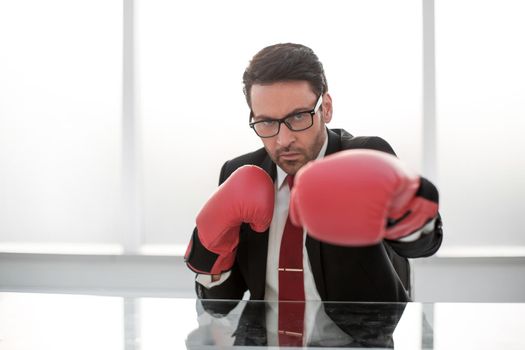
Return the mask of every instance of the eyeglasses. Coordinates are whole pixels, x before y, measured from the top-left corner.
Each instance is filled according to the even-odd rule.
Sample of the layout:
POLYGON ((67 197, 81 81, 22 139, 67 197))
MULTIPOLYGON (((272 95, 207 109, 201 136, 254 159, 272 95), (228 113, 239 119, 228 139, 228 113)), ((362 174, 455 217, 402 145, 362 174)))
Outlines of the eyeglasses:
MULTIPOLYGON (((310 128, 313 124, 313 118, 322 104, 322 93, 319 97, 315 106, 312 110, 294 113, 281 119, 266 119, 249 123, 249 125, 260 138, 267 138, 275 136, 279 133, 281 124, 285 124, 290 131, 302 131, 310 128)), ((252 119, 252 114, 249 119, 252 119)))

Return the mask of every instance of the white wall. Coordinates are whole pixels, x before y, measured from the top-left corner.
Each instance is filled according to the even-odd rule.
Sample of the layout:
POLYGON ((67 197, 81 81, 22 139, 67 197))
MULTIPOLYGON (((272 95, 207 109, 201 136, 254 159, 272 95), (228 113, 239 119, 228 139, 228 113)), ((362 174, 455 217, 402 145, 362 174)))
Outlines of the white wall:
MULTIPOLYGON (((197 212, 216 185, 220 165, 231 157, 260 147, 260 142, 247 125, 248 110, 241 91, 241 75, 253 54, 267 44, 293 41, 312 46, 324 64, 335 108, 333 127, 343 127, 357 135, 379 135, 390 141, 403 161, 422 172, 422 40, 422 1, 310 1, 265 2, 167 1, 81 2, 24 0, 0 3, 0 229, 0 251, 120 252, 127 241, 166 252, 182 252, 169 247, 186 245, 197 212), (132 155, 138 165, 136 181, 140 211, 128 212, 120 199, 130 191, 124 180, 129 176, 122 168, 128 144, 123 141, 123 133, 134 140, 132 155), (123 6, 133 6, 136 15, 131 19, 135 48, 125 53, 132 56, 133 69, 123 72, 123 6), (135 122, 130 132, 122 115, 122 75, 132 75, 135 122)), ((520 216, 525 195, 525 160, 521 151, 525 145, 521 133, 525 129, 523 85, 525 55, 521 35, 524 29, 525 6, 520 1, 460 1, 436 2, 437 158, 431 160, 437 167, 436 181, 441 193, 446 246, 492 245, 525 245, 520 216)))
POLYGON ((117 219, 120 209, 120 117, 122 26, 121 5, 104 1, 76 2, 56 0, 42 2, 25 0, 0 2, 0 242, 30 242, 115 243, 122 239, 117 219))
POLYGON ((436 1, 436 40, 438 157, 437 161, 443 213, 447 235, 446 245, 525 245, 525 238, 521 221, 525 207, 525 139, 523 135, 525 128, 525 50, 523 43, 525 4, 521 1, 488 1, 463 0, 461 1, 436 1))

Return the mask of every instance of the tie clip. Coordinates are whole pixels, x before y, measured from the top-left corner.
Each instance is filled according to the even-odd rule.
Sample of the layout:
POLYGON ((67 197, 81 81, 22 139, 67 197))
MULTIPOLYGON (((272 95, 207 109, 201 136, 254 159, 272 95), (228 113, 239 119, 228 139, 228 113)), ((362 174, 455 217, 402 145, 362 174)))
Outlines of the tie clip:
POLYGON ((293 336, 302 337, 303 335, 302 333, 292 332, 290 331, 278 330, 278 333, 281 334, 293 336))
POLYGON ((278 271, 293 272, 303 272, 303 269, 287 268, 278 268, 278 271))

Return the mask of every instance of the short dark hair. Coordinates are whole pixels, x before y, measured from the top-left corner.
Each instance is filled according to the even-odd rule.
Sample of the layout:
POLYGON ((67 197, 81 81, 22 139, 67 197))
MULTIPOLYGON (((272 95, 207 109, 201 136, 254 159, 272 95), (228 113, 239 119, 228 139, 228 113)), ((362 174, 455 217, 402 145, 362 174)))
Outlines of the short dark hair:
POLYGON ((251 109, 251 89, 254 84, 269 84, 284 81, 307 81, 310 85, 314 93, 318 96, 327 92, 328 88, 326 79, 323 67, 317 56, 311 48, 300 44, 288 43, 282 43, 269 46, 264 48, 257 53, 250 62, 243 75, 243 90, 248 104, 251 109))

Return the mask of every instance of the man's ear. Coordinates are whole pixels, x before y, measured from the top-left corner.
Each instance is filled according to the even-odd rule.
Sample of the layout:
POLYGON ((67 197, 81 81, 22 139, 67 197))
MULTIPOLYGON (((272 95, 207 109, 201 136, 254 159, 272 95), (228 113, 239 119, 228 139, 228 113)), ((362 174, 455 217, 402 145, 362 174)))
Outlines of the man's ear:
POLYGON ((330 122, 332 118, 333 108, 331 96, 330 97, 329 93, 325 93, 323 96, 322 107, 322 116, 323 120, 326 124, 330 122))

